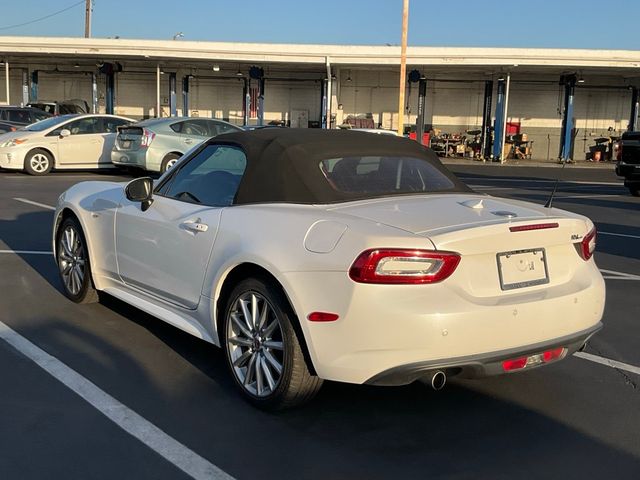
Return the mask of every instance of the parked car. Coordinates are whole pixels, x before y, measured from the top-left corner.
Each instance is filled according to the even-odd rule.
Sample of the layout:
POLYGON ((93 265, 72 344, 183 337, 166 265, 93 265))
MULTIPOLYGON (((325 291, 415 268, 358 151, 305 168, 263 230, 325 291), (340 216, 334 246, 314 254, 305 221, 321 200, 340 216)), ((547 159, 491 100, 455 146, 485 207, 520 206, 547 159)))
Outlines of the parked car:
POLYGON ((605 283, 592 257, 595 247, 595 224, 581 215, 531 203, 475 193, 442 165, 435 154, 412 140, 386 135, 315 129, 263 129, 217 136, 202 143, 155 183, 146 176, 125 184, 93 181, 75 184, 58 199, 53 228, 54 253, 66 297, 78 303, 98 301, 97 291, 104 291, 224 350, 230 372, 244 397, 262 408, 285 408, 311 399, 325 379, 359 384, 400 385, 423 379, 440 389, 448 376, 476 377, 527 370, 559 361, 579 349, 600 328, 605 298, 605 283))
POLYGON ((17 131, 4 134, 0 138, 0 167, 8 169, 23 170, 32 175, 44 175, 54 169, 112 168, 111 159, 111 151, 115 141, 116 127, 133 123, 133 119, 111 115, 87 115, 64 115, 48 118, 17 131))
POLYGON ((18 125, 10 122, 4 122, 0 121, 0 135, 9 132, 13 132, 18 130, 23 127, 22 125, 18 125))
POLYGON ((243 130, 239 127, 221 120, 185 117, 171 117, 145 120, 134 125, 124 126, 118 129, 118 134, 111 158, 113 164, 123 167, 135 167, 150 171, 163 173, 173 166, 184 153, 205 140, 220 134, 243 130))
POLYGON ((618 159, 615 170, 617 175, 625 178, 624 184, 630 191, 633 196, 640 196, 640 132, 625 132, 622 136, 618 146, 618 159))
POLYGON ((70 100, 56 101, 39 101, 30 103, 27 105, 46 112, 54 116, 69 114, 83 114, 90 113, 90 109, 89 105, 85 100, 79 99, 68 99, 70 100))
POLYGON ((13 126, 17 129, 23 126, 31 124, 50 117, 53 116, 39 109, 29 107, 7 106, 0 106, 0 122, 13 126))

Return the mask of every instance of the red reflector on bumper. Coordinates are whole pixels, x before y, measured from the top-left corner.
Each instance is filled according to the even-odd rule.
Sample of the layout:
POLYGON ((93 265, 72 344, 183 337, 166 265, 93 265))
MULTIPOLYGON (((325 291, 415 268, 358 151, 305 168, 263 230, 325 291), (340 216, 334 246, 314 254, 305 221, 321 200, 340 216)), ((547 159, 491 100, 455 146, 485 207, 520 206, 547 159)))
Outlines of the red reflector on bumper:
POLYGON ((510 371, 522 369, 526 367, 527 363, 527 357, 523 357, 521 358, 509 360, 502 361, 503 371, 510 371))
POLYGON ((517 226, 513 226, 508 229, 512 232, 528 231, 555 228, 559 227, 558 223, 543 223, 539 224, 523 225, 517 226))
POLYGON ((325 312, 312 312, 307 317, 309 321, 318 322, 329 322, 338 320, 339 316, 338 314, 325 312))
POLYGON ((530 356, 506 360, 502 362, 503 371, 507 372, 522 369, 529 367, 551 362, 563 358, 565 355, 567 350, 563 347, 559 347, 554 349, 548 350, 541 353, 534 354, 528 355, 530 356))

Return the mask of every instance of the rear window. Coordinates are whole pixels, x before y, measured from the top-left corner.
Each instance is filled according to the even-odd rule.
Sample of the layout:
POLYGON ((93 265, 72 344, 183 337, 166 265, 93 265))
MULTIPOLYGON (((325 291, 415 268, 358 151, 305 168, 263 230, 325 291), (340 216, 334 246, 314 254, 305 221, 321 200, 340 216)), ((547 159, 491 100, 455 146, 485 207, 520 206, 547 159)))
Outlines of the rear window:
POLYGON ((334 190, 345 193, 371 196, 446 191, 455 187, 454 183, 435 167, 425 160, 411 157, 371 156, 359 156, 328 159, 320 162, 319 167, 330 185, 334 190))

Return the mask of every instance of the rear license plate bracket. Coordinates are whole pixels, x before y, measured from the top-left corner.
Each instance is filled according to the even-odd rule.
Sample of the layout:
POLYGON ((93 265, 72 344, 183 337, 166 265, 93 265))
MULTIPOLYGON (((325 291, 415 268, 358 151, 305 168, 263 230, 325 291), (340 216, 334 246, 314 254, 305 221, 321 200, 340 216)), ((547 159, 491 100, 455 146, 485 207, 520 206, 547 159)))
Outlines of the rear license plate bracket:
POLYGON ((510 290, 545 284, 549 284, 549 278, 545 248, 529 249, 497 253, 497 264, 500 283, 501 290, 510 290))

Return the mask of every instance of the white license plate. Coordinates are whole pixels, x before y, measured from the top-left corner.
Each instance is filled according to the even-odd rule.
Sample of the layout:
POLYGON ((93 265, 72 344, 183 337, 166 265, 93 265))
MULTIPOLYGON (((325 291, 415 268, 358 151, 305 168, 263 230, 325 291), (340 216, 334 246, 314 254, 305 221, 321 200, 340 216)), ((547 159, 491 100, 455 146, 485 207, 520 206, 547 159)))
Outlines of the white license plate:
POLYGON ((545 250, 541 248, 539 249, 521 250, 517 251, 498 253, 497 258, 498 271, 502 290, 508 290, 549 283, 548 271, 546 261, 545 250))

